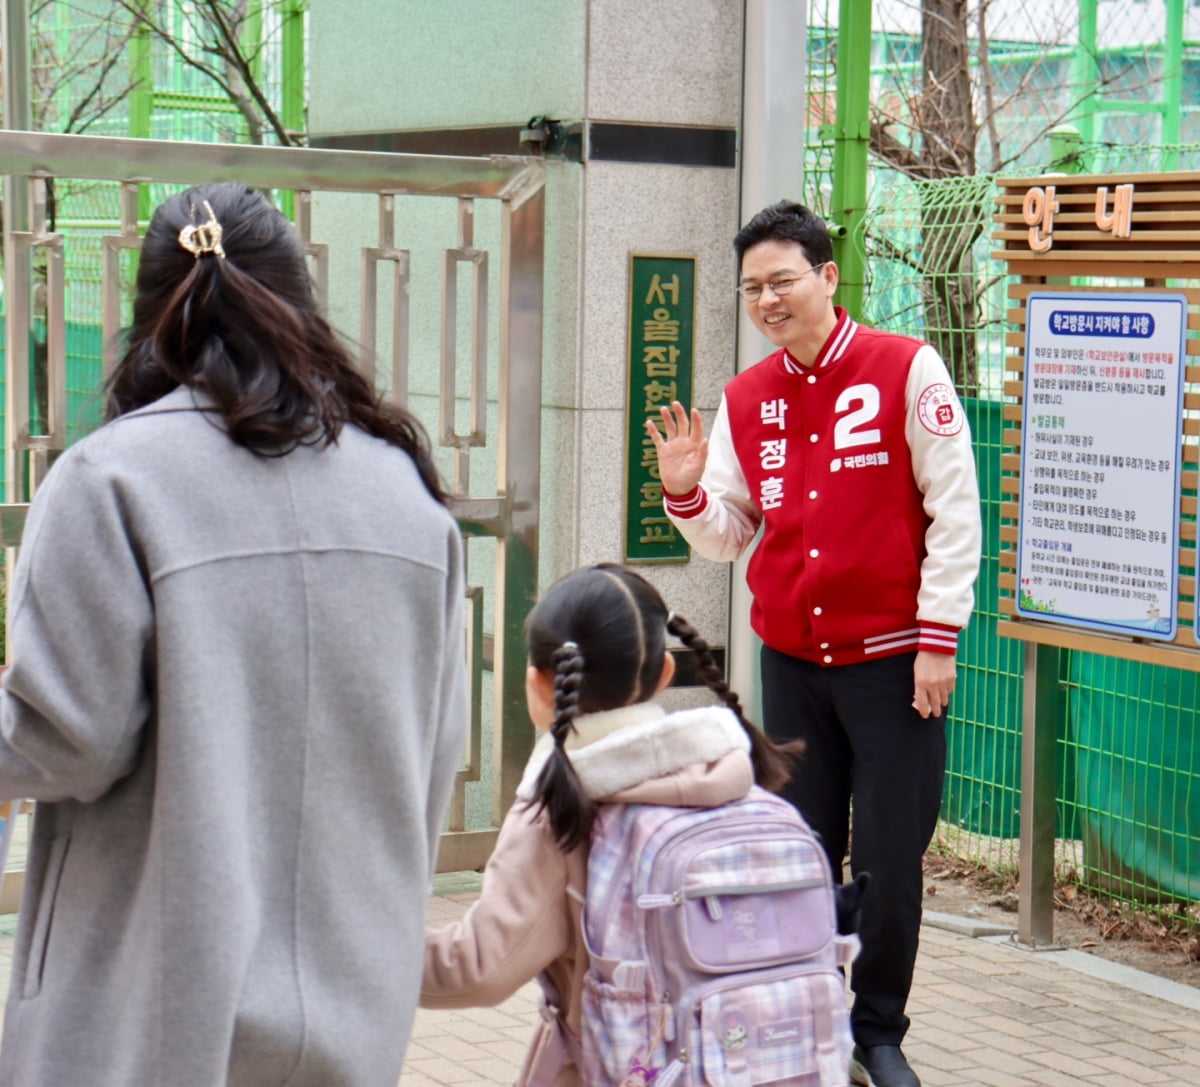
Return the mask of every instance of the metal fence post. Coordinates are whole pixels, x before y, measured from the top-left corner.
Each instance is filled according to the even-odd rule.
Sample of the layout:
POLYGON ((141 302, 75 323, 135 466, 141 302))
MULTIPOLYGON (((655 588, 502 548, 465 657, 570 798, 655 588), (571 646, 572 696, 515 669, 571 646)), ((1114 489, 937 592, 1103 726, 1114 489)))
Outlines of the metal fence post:
MULTIPOLYGON (((25 501, 25 460, 23 442, 28 435, 30 408, 30 345, 32 262, 31 249, 17 240, 28 233, 31 221, 28 180, 23 176, 4 176, 3 240, 4 246, 4 289, 7 297, 5 334, 6 386, 5 479, 7 503, 25 501)), ((31 73, 28 0, 0 0, 3 17, 3 126, 9 130, 28 130, 32 128, 31 73)), ((8 573, 12 574, 11 552, 8 573)))
POLYGON ((862 319, 866 279, 865 258, 855 244, 866 213, 869 141, 870 137, 870 67, 872 43, 871 25, 872 7, 870 0, 841 0, 839 17, 835 139, 832 209, 836 227, 834 253, 839 269, 838 301, 854 319, 862 319))
POLYGON ((1033 949, 1046 949, 1053 946, 1053 902, 1056 811, 1056 764, 1057 724, 1062 711, 1063 699, 1058 673, 1058 649, 1029 642, 1024 648, 1022 758, 1020 822, 1018 942, 1033 949))
POLYGON ((1060 124, 1049 131, 1049 171, 1077 174, 1086 172, 1083 140, 1078 128, 1069 124, 1060 124))
POLYGON ((1070 83, 1072 96, 1079 102, 1072 119, 1077 125, 1084 143, 1091 144, 1096 140, 1096 113, 1102 106, 1102 99, 1097 54, 1099 0, 1078 0, 1078 42, 1070 64, 1070 83))
POLYGON ((1162 114, 1161 143, 1170 147, 1163 153, 1162 170, 1167 171, 1177 170, 1179 161, 1178 145, 1183 143, 1183 113, 1182 98, 1186 92, 1184 78, 1185 0, 1167 0, 1167 25, 1164 37, 1164 49, 1161 104, 1162 114))

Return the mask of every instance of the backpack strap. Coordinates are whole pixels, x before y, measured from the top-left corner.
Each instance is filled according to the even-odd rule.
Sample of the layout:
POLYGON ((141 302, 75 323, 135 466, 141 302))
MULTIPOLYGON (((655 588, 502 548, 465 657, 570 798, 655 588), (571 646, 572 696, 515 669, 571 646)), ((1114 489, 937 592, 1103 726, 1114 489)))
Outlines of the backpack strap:
MULTIPOLYGON (((818 1070, 818 1081, 823 1087, 827 1085, 839 1087, 847 1082, 847 1070, 844 1052, 839 1051, 837 1033, 835 1027, 835 1010, 844 1014, 843 1010, 836 1007, 830 985, 819 985, 812 986, 814 1038, 816 1047, 818 1070)), ((858 941, 856 936, 852 941, 857 945, 858 941)))
POLYGON ((567 1026, 563 1017, 557 988, 544 972, 537 979, 542 990, 539 1014, 546 1025, 549 1036, 536 1064, 530 1071, 527 1087, 554 1087, 559 1078, 561 1071, 569 1061, 582 1072, 582 1052, 580 1043, 567 1026))
POLYGON ((839 1058, 834 1040, 833 1010, 827 986, 816 985, 812 989, 815 1038, 819 1073, 819 1081, 822 1085, 844 1082, 833 1075, 839 1058))

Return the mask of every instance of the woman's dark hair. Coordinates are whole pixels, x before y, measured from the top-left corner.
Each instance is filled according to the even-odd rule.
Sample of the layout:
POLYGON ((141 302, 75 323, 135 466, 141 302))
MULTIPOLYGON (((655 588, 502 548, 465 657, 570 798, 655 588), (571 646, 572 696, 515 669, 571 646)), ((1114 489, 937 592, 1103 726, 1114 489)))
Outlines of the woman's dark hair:
POLYGON ((827 222, 804 205, 789 201, 779 201, 757 213, 736 235, 733 243, 740 269, 746 251, 754 246, 768 241, 799 243, 811 265, 816 266, 833 260, 832 242, 827 222))
POLYGON ((529 663, 540 671, 554 671, 555 718, 550 730, 555 744, 535 784, 530 804, 545 811, 555 838, 565 852, 588 842, 596 807, 578 779, 564 745, 578 715, 609 710, 648 700, 655 692, 663 667, 668 632, 681 640, 694 653, 705 682, 735 714, 747 733, 756 781, 765 788, 778 792, 789 778, 791 764, 804 748, 801 741, 779 746, 745 718, 738 696, 729 688, 704 638, 683 618, 669 613, 658 591, 640 575, 616 564, 599 564, 572 572, 555 583, 534 607, 525 621, 529 663))
POLYGON ((280 456, 302 444, 333 444, 347 422, 408 452, 429 492, 440 501, 446 501, 424 429, 406 409, 383 402, 320 312, 299 235, 263 193, 236 182, 202 184, 163 201, 152 217, 141 248, 131 326, 126 333, 126 351, 107 383, 106 417, 112 419, 157 400, 181 384, 203 391, 216 407, 232 440, 262 456, 280 456))

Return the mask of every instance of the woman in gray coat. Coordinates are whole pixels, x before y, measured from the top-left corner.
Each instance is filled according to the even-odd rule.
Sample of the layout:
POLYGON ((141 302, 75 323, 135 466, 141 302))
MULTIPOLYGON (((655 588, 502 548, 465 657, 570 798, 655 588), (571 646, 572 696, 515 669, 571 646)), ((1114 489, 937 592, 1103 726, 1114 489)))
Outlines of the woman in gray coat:
POLYGON ((61 455, 32 504, 11 598, 11 661, 0 697, 0 796, 38 800, 0 1058, 0 1084, 11 1087, 394 1087, 400 1074, 421 980, 424 914, 438 833, 462 749, 465 721, 462 559, 457 525, 447 510, 423 431, 407 412, 382 404, 318 312, 300 241, 286 219, 258 192, 231 183, 198 187, 166 201, 154 214, 142 248, 128 349, 108 384, 109 423, 61 455))

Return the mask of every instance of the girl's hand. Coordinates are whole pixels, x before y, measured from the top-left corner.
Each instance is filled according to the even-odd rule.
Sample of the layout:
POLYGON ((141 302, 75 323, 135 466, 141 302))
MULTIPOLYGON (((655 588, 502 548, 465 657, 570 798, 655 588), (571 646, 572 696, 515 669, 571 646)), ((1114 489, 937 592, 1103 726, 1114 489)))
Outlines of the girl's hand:
POLYGON ((693 407, 690 415, 677 400, 669 406, 660 408, 665 439, 652 419, 646 419, 646 428, 655 445, 660 477, 664 492, 670 495, 685 495, 695 488, 700 481, 707 458, 708 444, 704 436, 703 424, 699 411, 693 407))

